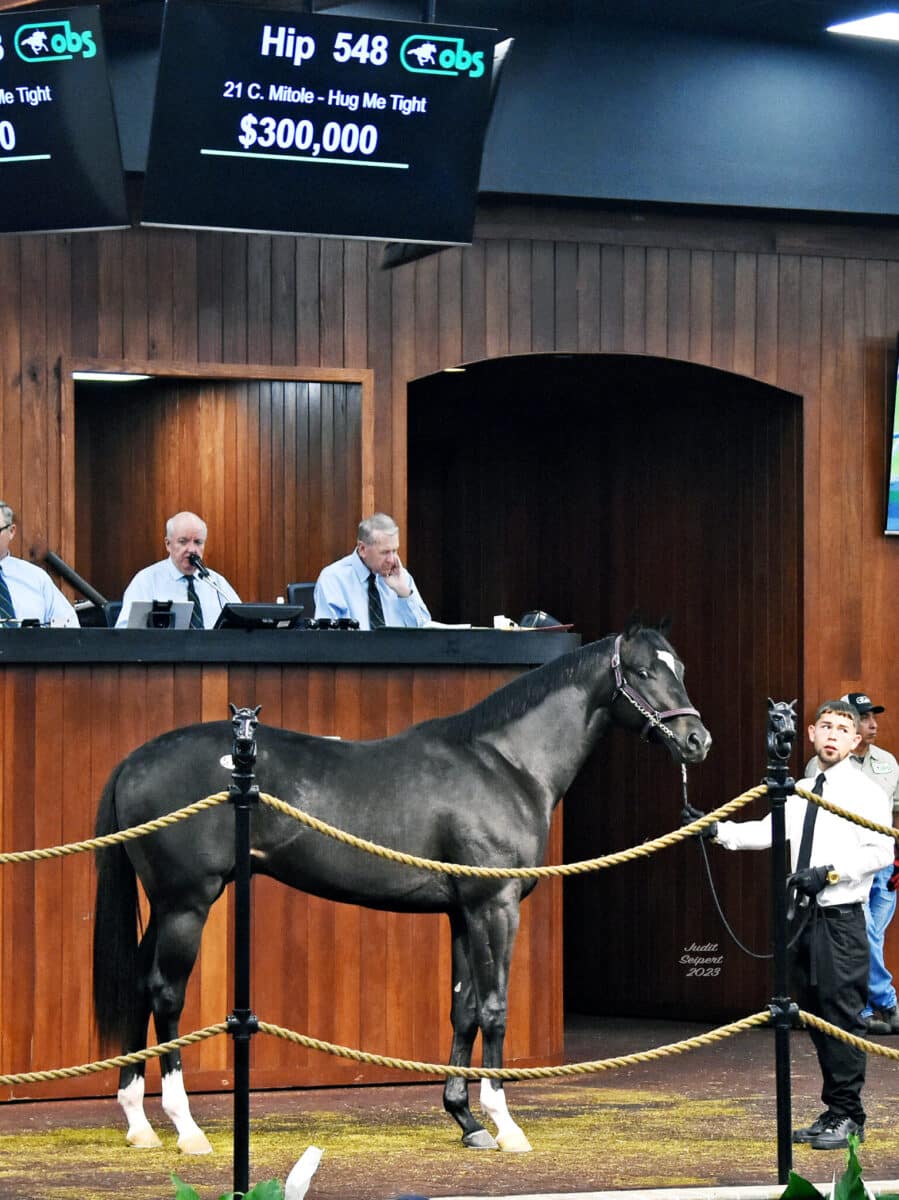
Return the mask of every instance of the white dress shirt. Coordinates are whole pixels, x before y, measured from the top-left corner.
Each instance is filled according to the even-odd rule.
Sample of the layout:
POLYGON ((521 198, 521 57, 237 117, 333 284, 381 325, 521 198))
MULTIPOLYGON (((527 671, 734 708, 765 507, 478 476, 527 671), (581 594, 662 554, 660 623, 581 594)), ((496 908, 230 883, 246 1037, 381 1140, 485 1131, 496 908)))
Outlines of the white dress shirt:
POLYGON ((45 570, 34 564, 8 554, 0 560, 0 567, 8 588, 17 620, 37 619, 44 625, 79 628, 78 617, 72 605, 54 584, 45 570))
MULTIPOLYGON (((825 887, 817 896, 817 903, 823 907, 867 901, 873 874, 893 862, 893 840, 819 808, 814 828, 810 865, 833 867, 840 877, 839 882, 825 887)), ((890 826, 892 822, 891 803, 885 792, 857 769, 847 758, 825 770, 822 798, 833 804, 879 824, 890 826)), ((719 821, 715 840, 727 849, 764 849, 771 846, 772 838, 771 814, 759 821, 737 822, 719 821)), ((791 870, 796 870, 803 825, 808 801, 794 795, 787 798, 785 809, 786 836, 790 843, 791 870)), ((804 790, 811 791, 815 780, 815 776, 799 781, 804 790)))
MULTIPOLYGON (((368 599, 368 579, 370 571, 356 550, 324 568, 320 574, 315 586, 315 618, 349 618, 357 620, 361 630, 370 630, 368 599)), ((406 571, 407 582, 412 590, 408 597, 399 597, 378 574, 375 577, 386 626, 419 628, 430 622, 430 613, 415 585, 413 577, 406 571)))
MULTIPOLYGON (((125 590, 120 614, 116 622, 116 628, 126 627, 132 601, 188 601, 187 586, 183 575, 169 557, 139 571, 125 590)), ((194 587, 202 607, 204 628, 208 629, 213 627, 225 603, 238 603, 241 599, 224 577, 210 570, 210 579, 214 581, 219 590, 208 580, 193 576, 194 587)))

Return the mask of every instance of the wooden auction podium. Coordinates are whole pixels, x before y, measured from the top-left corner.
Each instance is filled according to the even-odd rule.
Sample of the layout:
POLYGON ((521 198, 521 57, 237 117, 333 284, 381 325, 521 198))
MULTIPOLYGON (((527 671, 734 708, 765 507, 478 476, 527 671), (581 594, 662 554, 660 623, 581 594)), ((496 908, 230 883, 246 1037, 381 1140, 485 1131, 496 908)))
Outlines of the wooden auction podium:
MULTIPOLYGON (((270 630, 189 632, 85 629, 0 632, 0 725, 4 747, 0 783, 0 851, 40 848, 89 838, 103 784, 117 762, 142 742, 177 726, 229 718, 228 704, 262 705, 258 743, 264 746, 266 724, 343 738, 372 739, 396 733, 418 721, 463 710, 522 672, 578 645, 578 636, 564 633, 389 629, 374 633, 270 630)), ((450 938, 444 917, 383 913, 322 901, 258 877, 254 884, 252 1006, 259 1018, 312 1036, 382 1054, 444 1062, 450 1048, 450 938)), ((84 1064, 101 1057, 92 1020, 91 979, 94 873, 91 854, 0 867, 0 1074, 84 1064)), ((563 1060, 561 882, 546 880, 524 904, 511 981, 507 1065, 555 1064, 563 1060)), ((422 1078, 357 1064, 257 1034, 253 1044, 253 1088, 383 1082, 422 1078)), ((180 1027, 182 1034, 224 1020, 231 1005, 232 914, 230 889, 211 911, 180 1027)), ((184 1051, 190 1091, 227 1089, 232 1083, 230 1037, 216 1037, 184 1051)), ((4 1090, 1 1099, 114 1095, 118 1076, 112 1071, 68 1081, 4 1090)), ((561 823, 556 815, 548 861, 561 861, 561 823)), ((151 1063, 147 1087, 158 1089, 158 1068, 151 1063)), ((222 789, 231 781, 223 765, 222 789)))

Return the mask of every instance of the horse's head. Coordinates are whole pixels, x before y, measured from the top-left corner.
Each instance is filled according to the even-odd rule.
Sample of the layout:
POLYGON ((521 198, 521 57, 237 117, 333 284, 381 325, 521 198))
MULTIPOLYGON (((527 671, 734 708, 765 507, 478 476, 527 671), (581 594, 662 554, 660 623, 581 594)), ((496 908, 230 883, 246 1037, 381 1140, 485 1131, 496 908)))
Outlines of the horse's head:
POLYGON ((614 716, 619 723, 641 731, 641 736, 665 743, 676 762, 695 763, 703 761, 711 745, 711 736, 691 702, 683 683, 684 667, 676 652, 665 636, 667 626, 649 627, 633 623, 615 641, 611 663, 616 688, 613 704, 614 716))
POLYGON ((261 710, 261 705, 254 708, 245 707, 237 708, 232 702, 229 706, 232 714, 232 725, 235 753, 248 749, 252 746, 255 739, 255 732, 258 722, 258 715, 261 710))

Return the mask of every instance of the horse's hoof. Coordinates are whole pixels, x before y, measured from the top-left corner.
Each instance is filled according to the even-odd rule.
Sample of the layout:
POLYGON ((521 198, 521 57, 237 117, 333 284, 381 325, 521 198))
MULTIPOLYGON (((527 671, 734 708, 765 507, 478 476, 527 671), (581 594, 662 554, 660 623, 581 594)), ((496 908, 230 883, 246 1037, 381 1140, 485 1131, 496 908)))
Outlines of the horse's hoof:
POLYGON ((503 1152, 520 1153, 530 1152, 533 1148, 521 1129, 516 1128, 497 1135, 497 1142, 499 1147, 503 1152))
POLYGON ((162 1143, 157 1135, 150 1125, 146 1124, 129 1131, 126 1136, 127 1142, 133 1147, 139 1149, 155 1149, 161 1147, 162 1143))
POLYGON ((464 1135, 462 1139, 464 1146, 469 1149, 482 1150, 495 1150, 499 1148, 497 1142, 489 1132, 485 1129, 480 1129, 468 1134, 464 1135))
POLYGON ((192 1155, 200 1155, 211 1154, 213 1151, 211 1145, 206 1137, 200 1130, 192 1133, 183 1135, 178 1139, 178 1148, 182 1153, 192 1155))

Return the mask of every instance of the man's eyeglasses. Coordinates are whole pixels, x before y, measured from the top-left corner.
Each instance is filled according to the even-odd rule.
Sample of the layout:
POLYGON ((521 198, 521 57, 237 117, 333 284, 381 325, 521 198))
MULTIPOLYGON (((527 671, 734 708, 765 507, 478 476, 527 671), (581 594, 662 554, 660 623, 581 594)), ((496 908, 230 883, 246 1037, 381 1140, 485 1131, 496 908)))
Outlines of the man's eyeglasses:
POLYGON ((0 533, 1 533, 9 529, 13 526, 14 522, 11 522, 5 525, 0 526, 0 533))

